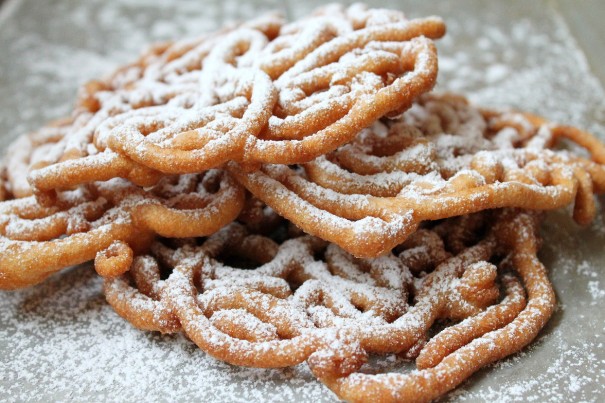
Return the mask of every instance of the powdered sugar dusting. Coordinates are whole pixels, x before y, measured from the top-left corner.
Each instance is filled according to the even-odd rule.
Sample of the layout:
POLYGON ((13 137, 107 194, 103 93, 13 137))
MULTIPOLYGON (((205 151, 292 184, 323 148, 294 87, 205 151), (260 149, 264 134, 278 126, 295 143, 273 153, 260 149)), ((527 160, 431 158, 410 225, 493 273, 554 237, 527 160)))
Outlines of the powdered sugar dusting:
MULTIPOLYGON (((323 401, 332 397, 310 374, 305 365, 286 370, 261 370, 232 367, 209 358, 182 337, 161 336, 132 329, 107 306, 100 294, 100 282, 89 268, 79 268, 51 278, 48 283, 28 290, 1 294, 0 306, 0 369, 4 375, 0 384, 8 400, 91 398, 133 400, 151 396, 168 399, 193 399, 205 396, 214 401, 323 401)), ((10 2, 14 14, 0 21, 0 46, 4 53, 0 65, 3 81, 0 100, 2 142, 69 112, 77 85, 133 58, 149 41, 194 35, 217 27, 221 21, 247 17, 264 9, 284 8, 295 17, 308 13, 314 2, 265 3, 261 6, 232 0, 221 2, 165 2, 125 0, 118 2, 64 0, 53 5, 28 0, 10 2)), ((434 14, 446 15, 449 33, 439 46, 441 59, 440 88, 466 92, 475 101, 492 106, 513 106, 539 113, 554 121, 576 124, 603 136, 604 96, 602 88, 588 70, 585 60, 559 15, 539 2, 516 3, 515 7, 469 1, 438 5, 420 1, 404 8, 412 16, 434 14)), ((450 396, 453 401, 495 401, 596 400, 605 393, 604 334, 601 291, 605 289, 604 218, 598 217, 591 229, 578 229, 565 214, 554 213, 546 227, 543 257, 551 272, 561 305, 543 336, 531 349, 484 371, 450 396)))
POLYGON ((320 401, 326 395, 324 389, 302 365, 285 371, 236 368, 209 358, 182 336, 163 336, 139 331, 124 323, 106 303, 100 292, 100 280, 90 268, 80 268, 55 277, 47 285, 18 293, 7 294, 2 301, 13 305, 13 312, 0 313, 2 340, 9 340, 10 347, 3 351, 3 391, 10 400, 35 399, 42 393, 35 385, 40 383, 40 374, 53 373, 58 375, 44 379, 46 393, 50 393, 57 398, 66 399, 111 395, 118 391, 122 400, 135 400, 141 397, 142 390, 134 385, 145 384, 145 393, 160 399, 207 397, 217 401, 252 401, 264 400, 271 396, 296 396, 303 390, 306 397, 320 401), (19 326, 22 337, 9 339, 7 330, 19 326), (18 365, 26 360, 36 365, 18 365), (179 372, 179 379, 173 376, 179 372), (155 365, 161 360, 162 366, 155 365))

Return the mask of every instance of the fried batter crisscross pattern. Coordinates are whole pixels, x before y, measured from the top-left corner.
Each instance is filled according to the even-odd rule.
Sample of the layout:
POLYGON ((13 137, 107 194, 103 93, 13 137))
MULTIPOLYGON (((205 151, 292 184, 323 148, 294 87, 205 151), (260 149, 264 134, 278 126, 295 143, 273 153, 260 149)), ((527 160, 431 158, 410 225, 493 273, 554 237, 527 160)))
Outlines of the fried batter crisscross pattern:
POLYGON ((520 114, 485 112, 471 106, 461 97, 428 95, 424 97, 399 119, 392 122, 377 122, 372 127, 361 132, 353 142, 298 168, 266 164, 259 171, 247 172, 234 162, 228 166, 242 184, 256 196, 306 232, 335 243, 359 257, 375 257, 391 249, 416 230, 420 222, 465 214, 492 208, 511 207, 546 210, 562 207, 575 202, 574 219, 583 224, 591 221, 596 210, 593 194, 605 192, 604 146, 590 135, 573 128, 550 125, 534 117, 520 114), (547 149, 559 138, 566 138, 589 149, 592 159, 583 158, 561 151, 547 149))
MULTIPOLYGON (((384 396, 367 393, 355 383, 356 372, 366 362, 368 354, 404 353, 417 358, 418 367, 429 373, 436 368, 453 380, 440 388, 438 394, 444 393, 487 362, 483 357, 468 361, 463 367, 442 369, 451 357, 465 353, 468 346, 503 330, 513 321, 538 331, 553 310, 554 298, 543 269, 535 257, 537 245, 537 215, 512 211, 496 212, 495 226, 489 227, 494 218, 488 213, 449 220, 431 229, 421 229, 390 254, 378 259, 357 259, 338 247, 308 236, 288 239, 280 245, 270 238, 252 234, 239 224, 232 224, 204 241, 185 240, 175 250, 164 242, 155 243, 150 254, 136 257, 129 273, 105 281, 105 296, 117 312, 139 328, 172 332, 183 330, 205 352, 232 364, 259 367, 291 366, 307 360, 314 373, 341 397, 354 400, 384 396), (436 321, 445 319, 461 321, 429 339, 432 326, 436 321), (511 274, 503 274, 506 268, 518 270, 524 285, 511 274), (527 310, 524 286, 528 289, 531 310, 527 310), (501 298, 498 283, 502 283, 504 294, 501 298), (522 240, 513 235, 522 231, 522 240), (489 261, 500 262, 498 268, 489 261)), ((436 391, 421 389, 410 395, 425 401, 436 391)), ((517 342, 509 348, 499 344, 499 354, 507 355, 521 348, 517 342)), ((376 376, 380 385, 395 396, 402 392, 376 376)))

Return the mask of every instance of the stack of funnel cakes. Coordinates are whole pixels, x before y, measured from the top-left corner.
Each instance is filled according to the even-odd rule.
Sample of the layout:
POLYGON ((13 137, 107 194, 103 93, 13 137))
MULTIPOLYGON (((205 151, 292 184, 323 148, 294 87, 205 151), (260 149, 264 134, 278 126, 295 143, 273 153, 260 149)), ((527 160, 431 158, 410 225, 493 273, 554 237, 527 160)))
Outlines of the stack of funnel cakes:
POLYGON ((136 61, 82 87, 72 115, 16 140, 9 148, 0 176, 0 289, 30 287, 65 267, 92 260, 103 280, 106 299, 119 315, 141 330, 185 334, 205 352, 230 364, 264 368, 287 367, 306 362, 314 375, 342 399, 352 401, 428 401, 447 393, 483 366, 517 352, 532 341, 552 314, 555 304, 554 291, 537 256, 543 211, 573 205, 573 217, 581 225, 589 224, 598 210, 594 195, 605 192, 605 146, 591 135, 573 127, 558 125, 526 113, 478 108, 459 95, 430 93, 437 76, 437 55, 433 41, 444 35, 446 27, 438 17, 407 19, 400 11, 330 6, 292 24, 272 15, 190 40, 156 45, 136 61), (377 374, 368 370, 368 358, 388 353, 416 362, 417 371, 377 374), (580 154, 559 148, 563 140, 585 150, 580 154))

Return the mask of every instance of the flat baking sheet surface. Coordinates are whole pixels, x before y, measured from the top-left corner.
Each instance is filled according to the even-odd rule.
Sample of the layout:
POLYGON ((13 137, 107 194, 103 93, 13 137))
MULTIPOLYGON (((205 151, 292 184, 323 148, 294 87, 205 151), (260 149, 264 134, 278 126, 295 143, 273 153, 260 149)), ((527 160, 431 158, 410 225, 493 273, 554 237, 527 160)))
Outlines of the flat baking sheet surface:
MULTIPOLYGON (((305 365, 283 370, 262 370, 233 367, 210 358, 181 336, 163 336, 136 330, 118 316, 106 304, 100 290, 101 282, 88 264, 61 272, 41 285, 17 292, 0 292, 0 396, 9 400, 116 400, 131 401, 143 399, 225 401, 331 401, 335 397, 313 378, 305 365)), ((158 2, 150 0, 87 0, 7 0, 0 9, 0 144, 3 148, 18 135, 33 130, 46 121, 68 115, 78 85, 136 57, 148 42, 195 35, 219 27, 223 22, 246 18, 268 10, 278 10, 293 18, 303 15, 320 2, 306 0, 281 2, 197 1, 158 2)), ((440 43, 440 68, 439 89, 463 92, 482 105, 515 107, 540 114, 554 121, 573 124, 590 130, 605 139, 605 96, 602 85, 592 73, 572 27, 556 2, 488 2, 468 0, 449 3, 414 1, 382 2, 391 7, 397 6, 412 16, 439 14, 447 20, 449 33, 440 43)), ((605 269, 605 222, 601 214, 590 228, 579 228, 571 221, 569 211, 551 212, 543 229, 544 241, 541 256, 550 271, 560 305, 547 327, 529 348, 474 375, 444 400, 461 401, 596 401, 605 394, 605 269)), ((605 50, 597 40, 590 60, 597 60, 605 50)), ((594 13, 603 13, 604 5, 594 4, 594 13)))

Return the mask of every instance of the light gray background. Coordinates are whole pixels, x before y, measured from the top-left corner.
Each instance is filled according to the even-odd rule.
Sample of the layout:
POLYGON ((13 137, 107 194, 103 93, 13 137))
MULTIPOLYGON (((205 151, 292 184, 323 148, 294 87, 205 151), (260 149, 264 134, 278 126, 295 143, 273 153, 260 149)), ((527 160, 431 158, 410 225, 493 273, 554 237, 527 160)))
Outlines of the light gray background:
MULTIPOLYGON (((266 371, 233 367, 207 357, 181 336, 163 336, 134 330, 108 307, 100 292, 100 281, 89 266, 70 269, 33 288, 15 292, 0 292, 0 399, 10 400, 153 400, 280 401, 325 401, 334 397, 311 376, 304 365, 291 369, 266 371)), ((605 138, 605 97, 599 77, 605 78, 604 9, 603 2, 488 2, 469 0, 450 3, 417 1, 371 2, 403 9, 412 16, 437 14, 445 18, 449 28, 448 37, 439 43, 441 66, 439 88, 465 92, 481 104, 522 108, 556 120, 586 128, 605 138)), ((277 8, 293 18, 302 15, 321 2, 271 1, 185 1, 165 2, 126 0, 107 2, 103 0, 7 0, 0 9, 0 146, 51 119, 68 114, 78 85, 134 58, 148 42, 182 37, 217 28, 225 21, 246 17, 277 8)), ((559 300, 559 308, 537 341, 521 353, 476 374, 444 400, 463 401, 596 401, 605 394, 604 318, 605 286, 604 218, 601 214, 590 228, 579 228, 570 220, 568 211, 551 213, 543 231, 545 240, 541 255, 551 274, 559 300)))

